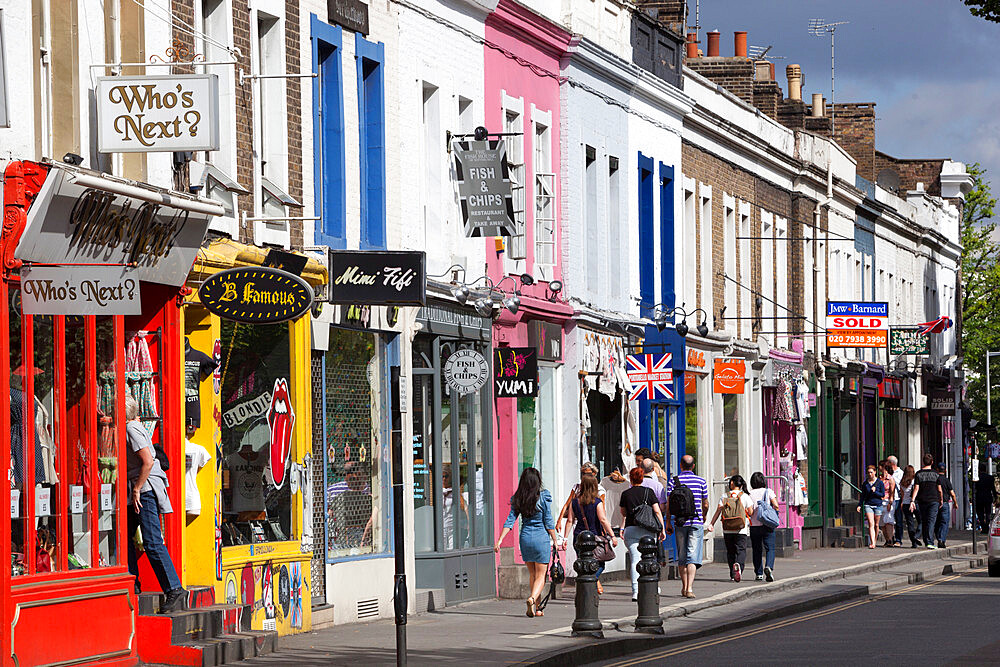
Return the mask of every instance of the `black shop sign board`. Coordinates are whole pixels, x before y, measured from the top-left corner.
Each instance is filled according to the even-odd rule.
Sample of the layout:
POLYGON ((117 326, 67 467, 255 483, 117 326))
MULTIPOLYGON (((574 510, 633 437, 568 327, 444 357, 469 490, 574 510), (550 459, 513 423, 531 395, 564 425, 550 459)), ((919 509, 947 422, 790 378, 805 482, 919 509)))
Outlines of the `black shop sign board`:
POLYGON ((369 34, 369 9, 366 3, 359 0, 328 0, 327 4, 329 21, 355 32, 365 35, 369 34))
POLYGON ((537 355, 536 349, 532 347, 501 347, 494 349, 494 378, 495 398, 508 398, 531 397, 538 396, 538 378, 537 355))
POLYGON ((505 142, 496 140, 484 141, 457 141, 454 145, 455 163, 461 209, 467 237, 484 237, 513 236, 517 231, 505 142))
POLYGON ((268 267, 242 267, 225 270, 212 275, 200 287, 198 293, 201 304, 211 312, 223 318, 243 323, 256 324, 276 323, 296 319, 308 311, 313 303, 313 291, 307 282, 300 277, 279 269, 268 267))
POLYGON ((410 251, 352 251, 330 250, 329 254, 330 300, 333 304, 402 305, 424 305, 426 301, 426 282, 425 253, 410 251))

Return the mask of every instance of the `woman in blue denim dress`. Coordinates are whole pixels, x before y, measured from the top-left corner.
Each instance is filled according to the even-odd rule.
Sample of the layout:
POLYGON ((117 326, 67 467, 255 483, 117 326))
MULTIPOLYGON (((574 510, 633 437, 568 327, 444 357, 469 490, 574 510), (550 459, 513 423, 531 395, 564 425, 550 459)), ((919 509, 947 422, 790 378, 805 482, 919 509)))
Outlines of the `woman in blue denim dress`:
POLYGON ((499 552, 501 543, 513 527, 518 516, 522 517, 519 543, 521 556, 529 572, 531 594, 526 601, 526 615, 530 617, 543 616, 543 612, 536 608, 536 604, 540 597, 545 583, 546 571, 552 551, 555 547, 557 540, 554 521, 551 510, 552 497, 549 491, 542 488, 542 481, 539 471, 531 466, 522 471, 517 490, 511 498, 511 508, 500 535, 495 544, 495 551, 499 552))

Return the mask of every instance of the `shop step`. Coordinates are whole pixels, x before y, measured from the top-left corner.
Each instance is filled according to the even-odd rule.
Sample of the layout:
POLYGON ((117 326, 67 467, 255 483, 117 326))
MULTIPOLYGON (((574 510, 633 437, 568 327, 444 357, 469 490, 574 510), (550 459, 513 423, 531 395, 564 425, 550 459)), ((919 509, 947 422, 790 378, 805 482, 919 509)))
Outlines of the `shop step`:
MULTIPOLYGON (((215 604, 215 598, 214 589, 210 587, 187 587, 187 598, 184 605, 186 609, 192 609, 211 606, 215 604)), ((159 614, 164 598, 164 594, 158 593, 143 593, 139 595, 138 604, 138 614, 143 615, 159 614)))

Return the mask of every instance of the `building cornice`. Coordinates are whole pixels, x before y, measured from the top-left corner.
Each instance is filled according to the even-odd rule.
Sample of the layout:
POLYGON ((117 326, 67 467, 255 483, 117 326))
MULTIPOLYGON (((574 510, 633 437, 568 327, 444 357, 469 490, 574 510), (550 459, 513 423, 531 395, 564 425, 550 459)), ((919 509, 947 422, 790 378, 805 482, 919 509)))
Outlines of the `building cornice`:
POLYGON ((571 42, 572 36, 569 32, 523 5, 513 0, 499 0, 495 10, 486 18, 487 25, 515 37, 524 42, 538 48, 550 56, 558 59, 562 57, 571 42))

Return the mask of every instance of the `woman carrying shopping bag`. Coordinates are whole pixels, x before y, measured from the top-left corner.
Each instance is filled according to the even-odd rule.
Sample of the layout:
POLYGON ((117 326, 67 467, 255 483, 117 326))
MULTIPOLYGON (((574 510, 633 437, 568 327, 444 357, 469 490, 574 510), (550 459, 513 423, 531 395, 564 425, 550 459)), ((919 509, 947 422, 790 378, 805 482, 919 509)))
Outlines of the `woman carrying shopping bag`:
POLYGON ((750 519, 749 537, 751 542, 755 575, 757 581, 765 580, 769 582, 774 582, 773 570, 775 559, 775 530, 779 524, 778 510, 779 506, 774 493, 767 487, 764 475, 760 472, 755 472, 750 479, 751 490, 749 494, 754 506, 754 512, 750 519))
POLYGON ((571 501, 564 530, 564 537, 568 537, 569 531, 573 527, 575 545, 577 536, 584 531, 589 531, 594 534, 598 541, 598 548, 595 556, 601 563, 596 575, 598 579, 597 585, 598 594, 603 594, 603 588, 599 579, 604 570, 604 563, 614 558, 613 546, 617 546, 617 540, 609 523, 596 479, 595 475, 584 475, 578 487, 578 492, 571 501))

